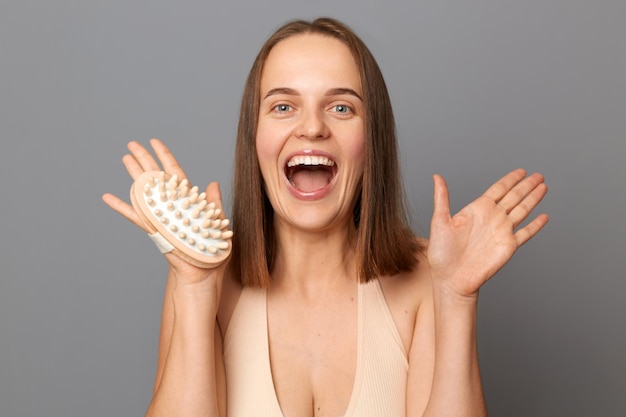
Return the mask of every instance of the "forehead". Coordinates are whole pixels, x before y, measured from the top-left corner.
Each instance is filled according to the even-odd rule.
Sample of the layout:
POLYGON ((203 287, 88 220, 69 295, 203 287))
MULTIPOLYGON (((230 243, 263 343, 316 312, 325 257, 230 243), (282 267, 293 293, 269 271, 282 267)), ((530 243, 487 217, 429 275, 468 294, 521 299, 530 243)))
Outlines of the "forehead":
POLYGON ((265 62, 261 78, 261 92, 278 87, 305 87, 324 86, 331 88, 342 87, 351 88, 360 93, 361 87, 359 70, 355 60, 349 48, 341 41, 332 37, 318 34, 304 34, 293 36, 281 41, 272 48, 265 62))

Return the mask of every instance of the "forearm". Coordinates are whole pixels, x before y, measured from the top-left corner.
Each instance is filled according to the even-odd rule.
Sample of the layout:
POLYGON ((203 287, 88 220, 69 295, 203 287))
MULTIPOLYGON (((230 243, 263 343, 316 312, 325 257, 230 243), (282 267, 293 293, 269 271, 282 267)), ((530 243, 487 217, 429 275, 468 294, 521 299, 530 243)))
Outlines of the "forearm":
POLYGON ((171 344, 174 321, 173 291, 176 285, 175 273, 170 269, 168 276, 164 294, 162 312, 158 351, 158 355, 156 372, 153 391, 153 395, 156 394, 160 384, 165 366, 166 359, 169 353, 169 349, 171 344))
POLYGON ((435 334, 435 360, 433 382, 430 398, 423 417, 463 416, 467 417, 487 415, 483 393, 478 358, 476 329, 477 325, 477 298, 463 298, 453 295, 441 288, 434 288, 435 334))
POLYGON ((168 318, 164 312, 161 348, 165 350, 159 354, 164 356, 157 369, 157 383, 152 402, 146 416, 219 416, 216 380, 215 336, 216 326, 216 314, 219 301, 219 289, 217 285, 206 283, 202 286, 175 286, 171 291, 171 330, 168 330, 168 318))

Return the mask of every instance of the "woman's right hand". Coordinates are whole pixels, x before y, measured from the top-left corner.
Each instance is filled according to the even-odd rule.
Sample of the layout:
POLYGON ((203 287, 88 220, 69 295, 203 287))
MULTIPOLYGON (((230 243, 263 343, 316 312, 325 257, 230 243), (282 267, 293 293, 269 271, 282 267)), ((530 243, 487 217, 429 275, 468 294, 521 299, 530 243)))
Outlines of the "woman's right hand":
MULTIPOLYGON (((147 149, 137 142, 132 141, 127 145, 130 153, 123 156, 122 161, 133 181, 146 171, 164 171, 169 175, 177 175, 179 179, 187 178, 185 173, 169 149, 159 139, 151 139, 150 143, 161 165, 157 162, 147 149)), ((176 278, 177 285, 186 285, 217 284, 216 279, 223 277, 228 260, 214 268, 208 269, 200 268, 189 263, 172 253, 167 253, 165 256, 176 278)), ((110 207, 147 233, 150 233, 147 227, 132 205, 112 194, 107 193, 102 196, 103 201, 110 207)), ((206 188, 207 201, 215 202, 221 210, 221 195, 218 183, 212 182, 206 188)))

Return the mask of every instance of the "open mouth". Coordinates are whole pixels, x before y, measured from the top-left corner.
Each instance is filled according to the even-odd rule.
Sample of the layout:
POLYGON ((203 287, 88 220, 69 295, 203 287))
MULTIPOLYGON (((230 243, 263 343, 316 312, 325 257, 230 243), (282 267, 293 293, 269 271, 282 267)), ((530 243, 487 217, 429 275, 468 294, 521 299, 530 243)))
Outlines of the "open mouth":
POLYGON ((289 159, 285 168, 285 174, 291 185, 297 190, 304 193, 311 193, 324 188, 329 185, 335 176, 337 171, 336 163, 327 156, 317 155, 297 155, 289 159))

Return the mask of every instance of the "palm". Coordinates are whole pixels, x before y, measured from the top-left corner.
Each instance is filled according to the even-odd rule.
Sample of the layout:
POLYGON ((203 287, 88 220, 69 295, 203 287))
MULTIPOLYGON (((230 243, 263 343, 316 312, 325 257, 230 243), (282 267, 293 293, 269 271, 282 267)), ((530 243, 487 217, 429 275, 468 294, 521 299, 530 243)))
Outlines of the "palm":
POLYGON ((541 175, 537 174, 527 177, 523 170, 516 170, 504 177, 487 190, 484 194, 471 203, 454 216, 450 216, 448 192, 443 178, 435 175, 435 208, 431 225, 431 235, 427 254, 433 277, 459 295, 472 296, 476 294, 481 286, 499 270, 512 256, 517 248, 534 236, 546 223, 548 219, 546 215, 540 215, 522 229, 514 230, 541 200, 547 191, 541 175))

